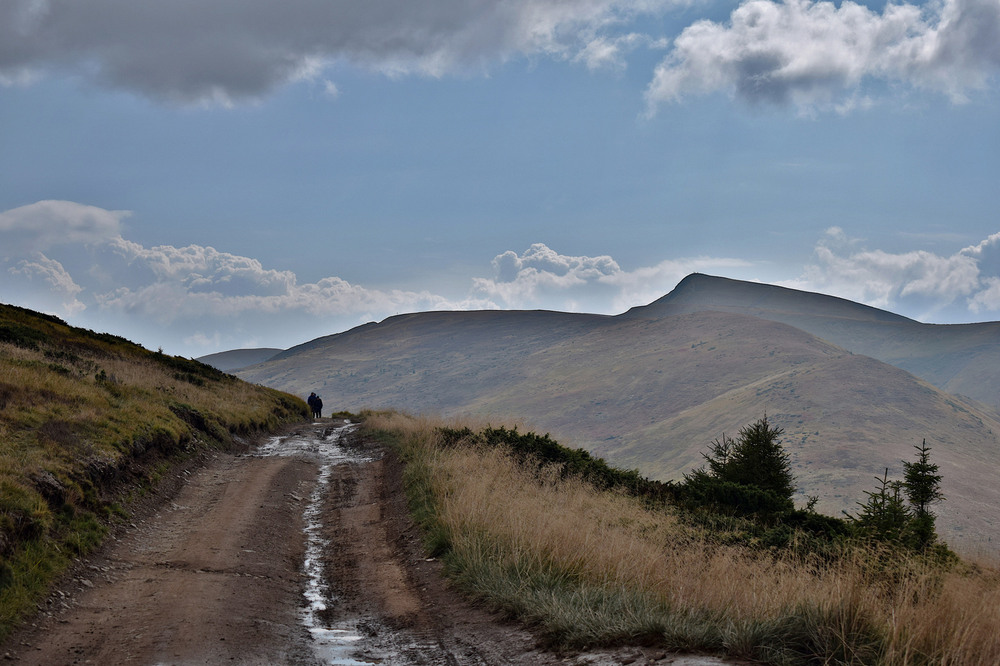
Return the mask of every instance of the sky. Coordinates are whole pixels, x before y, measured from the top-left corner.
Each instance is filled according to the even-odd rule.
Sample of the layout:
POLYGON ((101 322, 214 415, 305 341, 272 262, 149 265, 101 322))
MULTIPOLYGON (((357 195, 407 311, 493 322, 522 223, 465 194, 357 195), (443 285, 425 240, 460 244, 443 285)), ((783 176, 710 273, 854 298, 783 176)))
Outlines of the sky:
POLYGON ((616 314, 661 297, 693 271, 838 295, 934 324, 999 320, 1000 310, 1000 0, 933 0, 926 3, 663 0, 0 0, 0 301, 54 314, 78 326, 122 335, 151 349, 192 357, 235 348, 290 346, 400 313, 447 309, 545 309, 616 314))

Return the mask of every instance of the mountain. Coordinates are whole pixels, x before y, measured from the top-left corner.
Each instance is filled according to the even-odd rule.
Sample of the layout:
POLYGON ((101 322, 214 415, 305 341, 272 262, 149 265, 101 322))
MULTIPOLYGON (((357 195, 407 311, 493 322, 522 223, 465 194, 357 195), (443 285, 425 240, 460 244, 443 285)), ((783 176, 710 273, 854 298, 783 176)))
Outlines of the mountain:
POLYGON ((634 308, 621 316, 632 318, 660 318, 689 312, 714 311, 744 314, 792 325, 855 353, 867 355, 899 367, 950 393, 966 395, 995 408, 1000 404, 1000 322, 945 325, 921 323, 895 314, 835 297, 776 286, 697 274, 683 279, 671 293, 648 305, 634 308))
POLYGON ((212 354, 197 358, 199 362, 204 363, 224 372, 231 372, 236 369, 264 362, 284 350, 273 348, 252 348, 234 350, 212 354))
POLYGON ((914 447, 926 438, 940 467, 948 500, 942 505, 940 527, 951 540, 968 542, 1000 536, 1000 490, 993 481, 1000 466, 1000 415, 972 399, 952 395, 893 365, 852 352, 797 327, 747 312, 726 312, 709 308, 734 296, 724 288, 747 289, 740 302, 764 311, 879 325, 905 325, 907 319, 846 301, 777 288, 752 299, 759 285, 695 279, 679 284, 677 298, 619 316, 532 311, 430 312, 397 316, 293 347, 266 362, 237 371, 245 379, 301 395, 317 391, 330 409, 392 408, 445 415, 472 414, 495 420, 521 419, 525 428, 550 433, 565 445, 585 448, 621 467, 634 468, 656 479, 676 479, 702 463, 701 454, 713 439, 736 431, 764 414, 784 431, 801 495, 818 495, 820 509, 831 514, 854 510, 886 468, 901 476, 901 460, 912 460, 914 447))

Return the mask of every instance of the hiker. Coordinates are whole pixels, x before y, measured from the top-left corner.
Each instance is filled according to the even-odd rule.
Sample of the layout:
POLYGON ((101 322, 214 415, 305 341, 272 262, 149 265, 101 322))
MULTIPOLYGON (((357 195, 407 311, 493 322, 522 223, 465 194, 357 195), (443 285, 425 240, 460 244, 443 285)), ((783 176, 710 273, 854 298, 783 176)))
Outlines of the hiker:
POLYGON ((307 400, 307 402, 311 409, 313 418, 317 419, 321 417, 322 408, 323 404, 321 399, 313 391, 307 400))

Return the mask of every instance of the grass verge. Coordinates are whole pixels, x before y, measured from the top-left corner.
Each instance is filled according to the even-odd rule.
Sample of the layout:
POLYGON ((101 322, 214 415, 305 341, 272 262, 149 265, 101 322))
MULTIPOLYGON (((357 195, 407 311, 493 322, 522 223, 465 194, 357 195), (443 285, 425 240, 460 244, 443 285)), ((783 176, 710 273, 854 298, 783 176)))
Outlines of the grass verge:
POLYGON ((767 549, 725 544, 668 504, 655 508, 619 489, 601 489, 557 464, 525 463, 525 458, 509 448, 487 446, 472 436, 463 444, 442 435, 466 425, 382 413, 366 415, 365 430, 395 447, 407 464, 404 478, 413 513, 425 530, 429 550, 444 560, 448 573, 469 593, 505 615, 533 626, 550 646, 564 648, 649 644, 680 651, 697 651, 780 664, 935 664, 992 665, 1000 662, 1000 576, 995 568, 961 563, 947 568, 921 559, 844 542, 836 556, 810 557, 799 549, 767 549))

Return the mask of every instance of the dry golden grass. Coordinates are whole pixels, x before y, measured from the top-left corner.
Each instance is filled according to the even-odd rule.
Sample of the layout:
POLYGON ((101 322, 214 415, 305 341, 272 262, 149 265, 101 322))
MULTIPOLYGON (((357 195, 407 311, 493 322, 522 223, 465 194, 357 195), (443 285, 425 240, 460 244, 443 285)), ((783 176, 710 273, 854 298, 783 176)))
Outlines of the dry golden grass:
POLYGON ((580 645, 650 639, 650 633, 668 647, 706 650, 781 663, 922 664, 1000 664, 1000 579, 995 568, 963 566, 950 570, 913 560, 899 560, 855 546, 832 563, 810 562, 713 544, 668 511, 650 510, 632 498, 596 490, 578 479, 564 479, 552 468, 539 473, 523 468, 508 451, 471 446, 442 448, 433 433, 443 423, 391 414, 370 415, 365 426, 374 431, 393 432, 417 478, 411 484, 424 484, 433 504, 433 527, 447 535, 449 564, 462 584, 506 612, 538 625, 551 641, 580 645))

